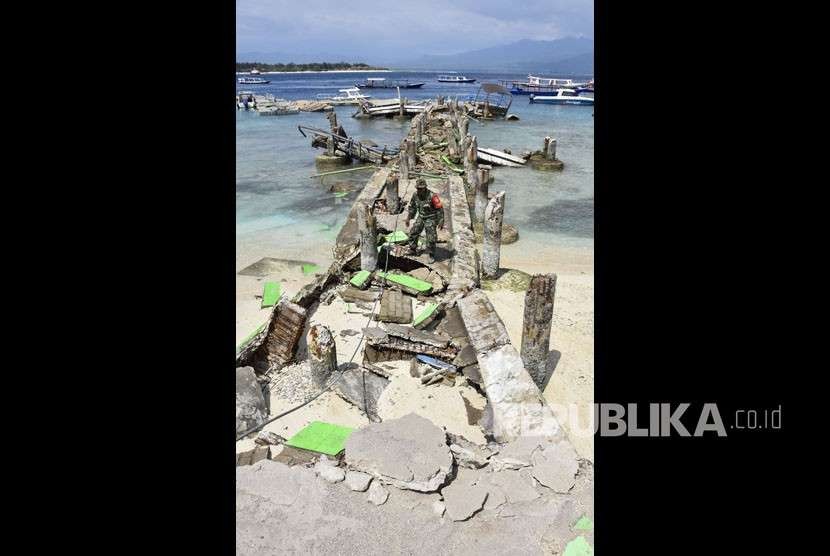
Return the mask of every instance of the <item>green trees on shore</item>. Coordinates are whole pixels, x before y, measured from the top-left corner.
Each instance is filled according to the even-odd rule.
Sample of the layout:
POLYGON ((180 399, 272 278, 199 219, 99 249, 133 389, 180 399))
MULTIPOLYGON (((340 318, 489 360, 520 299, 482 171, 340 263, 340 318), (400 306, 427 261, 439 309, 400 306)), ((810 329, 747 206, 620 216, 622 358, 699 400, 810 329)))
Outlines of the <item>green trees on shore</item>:
POLYGON ((290 63, 286 64, 281 63, 275 64, 271 64, 255 62, 236 62, 236 72, 246 72, 255 69, 260 71, 275 72, 310 71, 356 70, 372 70, 387 69, 370 66, 364 63, 352 63, 342 62, 332 63, 326 62, 299 64, 290 63))

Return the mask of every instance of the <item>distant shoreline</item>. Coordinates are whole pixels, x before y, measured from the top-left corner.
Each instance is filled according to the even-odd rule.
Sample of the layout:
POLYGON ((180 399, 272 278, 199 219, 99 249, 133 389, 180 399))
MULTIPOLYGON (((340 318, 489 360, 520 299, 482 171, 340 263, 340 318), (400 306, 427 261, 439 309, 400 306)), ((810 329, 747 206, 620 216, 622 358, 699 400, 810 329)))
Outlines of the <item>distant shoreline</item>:
MULTIPOLYGON (((310 73, 314 74, 323 73, 370 73, 389 72, 394 71, 387 69, 353 69, 349 70, 314 70, 292 71, 262 71, 258 73, 263 74, 305 74, 310 73)), ((235 72, 239 75, 251 75, 250 70, 245 72, 235 72)))

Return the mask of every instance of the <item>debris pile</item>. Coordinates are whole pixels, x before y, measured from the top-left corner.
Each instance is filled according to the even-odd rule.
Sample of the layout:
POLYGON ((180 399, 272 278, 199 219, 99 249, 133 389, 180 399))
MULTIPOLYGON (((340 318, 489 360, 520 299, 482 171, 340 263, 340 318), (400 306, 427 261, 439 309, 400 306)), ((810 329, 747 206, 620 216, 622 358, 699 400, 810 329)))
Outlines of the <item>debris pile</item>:
MULTIPOLYGON (((481 274, 498 270, 498 252, 503 234, 501 221, 485 226, 484 257, 479 257, 474 234, 475 206, 470 197, 484 194, 485 214, 492 215, 494 200, 503 203, 504 192, 488 197, 489 168, 478 167, 481 150, 467 131, 469 108, 457 101, 425 103, 412 120, 409 133, 396 150, 371 147, 348 138, 333 117, 330 132, 311 128, 313 145, 324 146, 332 156, 380 156, 374 161, 382 165, 363 188, 336 239, 333 264, 289 300, 281 292, 266 324, 237 353, 237 464, 265 470, 276 462, 309 468, 324 482, 347 491, 364 493, 368 502, 380 506, 401 491, 435 493, 429 503, 438 518, 462 522, 487 511, 520 516, 519 504, 571 493, 587 463, 579 461, 538 388, 517 349, 511 344, 506 328, 481 288, 481 274), (409 239, 403 216, 413 195, 417 176, 425 176, 428 187, 442 198, 447 229, 439 232, 435 260, 404 249, 409 239), (356 427, 338 426, 336 413, 304 425, 285 441, 282 429, 268 429, 270 422, 317 403, 322 412, 326 395, 360 413, 363 423, 356 427), (291 408, 269 417, 267 399, 293 404, 291 408)), ((547 312, 531 312, 543 331, 547 312)), ((289 481, 291 474, 282 469, 268 472, 289 481)), ((491 115, 498 106, 475 106, 491 115)))

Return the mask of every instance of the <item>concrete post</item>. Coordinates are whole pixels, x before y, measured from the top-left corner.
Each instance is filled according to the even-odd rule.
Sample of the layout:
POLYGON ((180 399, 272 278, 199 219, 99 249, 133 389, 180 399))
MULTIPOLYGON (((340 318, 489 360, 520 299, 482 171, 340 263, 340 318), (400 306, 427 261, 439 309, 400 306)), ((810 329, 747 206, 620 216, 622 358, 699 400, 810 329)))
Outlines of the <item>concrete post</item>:
POLYGON ((336 345, 329 329, 325 325, 318 324, 311 327, 308 334, 308 357, 312 379, 315 385, 319 388, 325 387, 327 381, 337 369, 337 364, 336 345))
POLYGON ((547 371, 547 362, 550 344, 550 336, 557 275, 553 274, 540 274, 533 276, 525 296, 524 315, 521 348, 521 355, 524 366, 531 376, 539 389, 543 390, 549 378, 547 371))
POLYGON ((361 270, 374 271, 377 267, 378 260, 377 239, 376 223, 370 207, 360 202, 357 207, 357 217, 359 233, 361 256, 361 270))
POLYGON ((482 268, 484 277, 489 278, 496 278, 499 270, 501 237, 504 207, 505 197, 505 192, 502 191, 492 198, 487 205, 485 213, 483 232, 482 268))
POLYGON ((414 171, 416 164, 416 142, 412 139, 408 139, 406 142, 406 147, 408 162, 408 168, 414 171))
POLYGON ((399 180, 397 176, 391 173, 387 178, 386 183, 386 193, 387 209, 390 214, 397 214, 400 208, 399 185, 399 180))
POLYGON ((557 140, 548 136, 544 138, 543 152, 545 160, 556 160, 556 148, 557 140))
POLYGON ((406 145, 407 139, 404 139, 401 145, 401 148, 399 154, 399 173, 400 179, 404 180, 409 179, 409 170, 408 157, 406 145))

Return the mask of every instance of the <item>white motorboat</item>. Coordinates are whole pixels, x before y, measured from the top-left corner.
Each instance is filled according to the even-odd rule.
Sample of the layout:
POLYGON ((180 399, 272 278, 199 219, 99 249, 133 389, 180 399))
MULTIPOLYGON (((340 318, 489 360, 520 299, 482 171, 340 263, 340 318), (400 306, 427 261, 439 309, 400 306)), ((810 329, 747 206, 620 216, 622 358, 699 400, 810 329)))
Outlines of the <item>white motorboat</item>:
POLYGON ((562 89, 556 90, 555 94, 547 95, 530 95, 530 103, 562 105, 569 105, 594 106, 594 97, 580 95, 575 89, 562 89))

